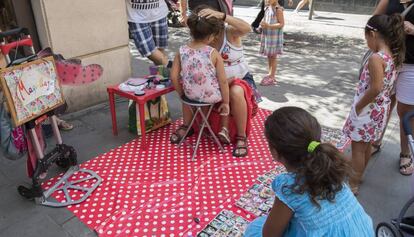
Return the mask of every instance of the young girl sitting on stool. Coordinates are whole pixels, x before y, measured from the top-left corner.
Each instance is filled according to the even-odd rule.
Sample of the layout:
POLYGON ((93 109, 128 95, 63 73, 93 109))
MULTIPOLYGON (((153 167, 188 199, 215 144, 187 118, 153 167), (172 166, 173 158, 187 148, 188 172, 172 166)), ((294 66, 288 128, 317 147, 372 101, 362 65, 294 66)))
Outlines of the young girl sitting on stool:
MULTIPOLYGON (((219 34, 224 27, 222 21, 214 17, 206 18, 193 13, 187 20, 187 24, 190 29, 192 41, 181 47, 175 57, 171 71, 171 79, 176 90, 180 97, 186 96, 189 99, 194 101, 212 104, 222 102, 218 109, 223 117, 222 122, 223 128, 227 127, 228 119, 226 118, 229 114, 229 85, 225 74, 223 60, 217 50, 208 45, 214 40, 215 36, 219 34)), ((170 140, 172 144, 178 144, 188 128, 192 118, 186 115, 190 115, 193 113, 184 113, 183 124, 171 135, 170 140)), ((183 104, 183 111, 192 109, 183 104)), ((188 136, 192 135, 194 131, 191 129, 188 136)), ((222 130, 227 131, 227 129, 222 130)))

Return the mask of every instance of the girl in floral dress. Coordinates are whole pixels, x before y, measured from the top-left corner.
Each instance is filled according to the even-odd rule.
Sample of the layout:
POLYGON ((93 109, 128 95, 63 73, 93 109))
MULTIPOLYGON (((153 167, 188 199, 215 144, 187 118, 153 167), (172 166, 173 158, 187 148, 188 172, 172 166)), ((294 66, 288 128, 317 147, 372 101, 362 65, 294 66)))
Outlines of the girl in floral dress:
POLYGON ((261 23, 262 32, 261 39, 260 53, 268 58, 268 63, 269 71, 268 75, 263 78, 260 84, 264 86, 276 84, 275 73, 276 75, 277 61, 277 56, 283 54, 283 30, 284 24, 283 7, 280 6, 277 0, 266 0, 265 16, 261 23))
MULTIPOLYGON (((223 21, 213 17, 209 18, 201 17, 196 14, 192 14, 188 19, 187 23, 193 40, 187 44, 180 47, 179 51, 175 57, 171 71, 171 78, 174 86, 180 97, 186 97, 191 100, 210 104, 221 103, 218 109, 223 117, 229 116, 229 85, 225 74, 223 60, 217 50, 207 45, 214 40, 215 36, 219 34, 224 27, 223 21)), ((186 115, 191 115, 192 113, 184 113, 184 123, 170 136, 170 141, 175 144, 179 142, 187 130, 192 118, 186 115)), ((222 128, 227 128, 227 119, 223 118, 222 128)), ((183 104, 183 111, 192 109, 183 104)), ((188 133, 191 135, 193 130, 188 133)))
POLYGON ((370 18, 365 28, 365 35, 368 46, 374 53, 370 57, 364 65, 357 88, 350 114, 342 131, 352 140, 352 167, 355 173, 350 180, 350 185, 354 194, 357 195, 364 171, 371 156, 371 144, 380 138, 384 130, 389 113, 390 107, 390 95, 394 86, 396 69, 402 65, 405 50, 403 20, 399 15, 377 15, 370 18))

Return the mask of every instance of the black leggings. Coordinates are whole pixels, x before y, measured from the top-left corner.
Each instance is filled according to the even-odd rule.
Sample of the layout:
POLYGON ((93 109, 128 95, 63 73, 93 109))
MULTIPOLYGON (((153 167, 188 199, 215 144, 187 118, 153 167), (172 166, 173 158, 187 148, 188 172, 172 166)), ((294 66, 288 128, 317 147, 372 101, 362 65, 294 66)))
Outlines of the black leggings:
MULTIPOLYGON (((260 23, 262 20, 264 16, 265 10, 264 12, 265 0, 262 0, 261 3, 261 9, 253 23, 250 25, 255 28, 259 27, 260 23)), ((278 0, 280 6, 281 5, 283 8, 284 4, 284 0, 278 0)))

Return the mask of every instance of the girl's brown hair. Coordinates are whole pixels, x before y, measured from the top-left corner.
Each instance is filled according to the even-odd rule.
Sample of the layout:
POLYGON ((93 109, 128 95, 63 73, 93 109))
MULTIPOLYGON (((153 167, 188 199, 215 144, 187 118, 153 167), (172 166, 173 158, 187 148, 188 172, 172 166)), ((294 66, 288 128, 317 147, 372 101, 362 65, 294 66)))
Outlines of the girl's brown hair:
POLYGON ((199 16, 198 15, 199 10, 194 11, 191 15, 190 15, 187 21, 187 24, 190 30, 191 35, 194 40, 203 40, 212 35, 215 36, 219 34, 224 28, 224 24, 223 20, 213 17, 207 18, 199 16))
POLYGON ((389 16, 387 15, 374 15, 369 19, 365 28, 366 33, 370 31, 378 32, 383 38, 387 44, 390 48, 394 62, 394 63, 398 69, 403 64, 405 57, 405 50, 406 48, 405 43, 404 20, 400 14, 394 14, 389 16))
POLYGON ((332 145, 328 143, 322 143, 312 152, 308 152, 308 146, 313 141, 320 141, 321 137, 321 127, 316 118, 311 115, 303 109, 296 107, 284 107, 275 111, 266 119, 265 126, 265 135, 268 141, 270 148, 276 150, 278 154, 289 168, 296 174, 294 184, 283 188, 288 188, 295 193, 300 194, 309 193, 312 203, 319 207, 318 200, 323 200, 334 201, 336 193, 342 189, 351 171, 350 166, 343 155, 332 145))

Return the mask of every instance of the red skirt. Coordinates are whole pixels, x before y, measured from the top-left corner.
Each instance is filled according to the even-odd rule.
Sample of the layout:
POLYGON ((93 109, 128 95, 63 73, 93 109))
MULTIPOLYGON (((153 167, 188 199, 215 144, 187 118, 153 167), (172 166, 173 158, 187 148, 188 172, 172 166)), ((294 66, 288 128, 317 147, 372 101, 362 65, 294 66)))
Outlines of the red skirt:
MULTIPOLYGON (((257 114, 258 108, 257 102, 252 89, 248 83, 240 79, 234 79, 230 86, 231 87, 237 85, 241 87, 244 91, 244 97, 246 101, 247 109, 246 135, 248 137, 251 129, 251 121, 253 117, 257 114)), ((221 129, 221 120, 222 116, 220 116, 220 112, 217 110, 221 103, 217 103, 212 111, 208 120, 213 131, 216 135, 221 129)), ((237 129, 234 118, 230 114, 229 121, 229 133, 232 143, 235 142, 237 134, 237 129)), ((199 126, 197 125, 192 127, 197 131, 199 130, 199 126)), ((196 121, 200 121, 199 119, 196 121)), ((231 112, 231 107, 230 110, 231 112)))

